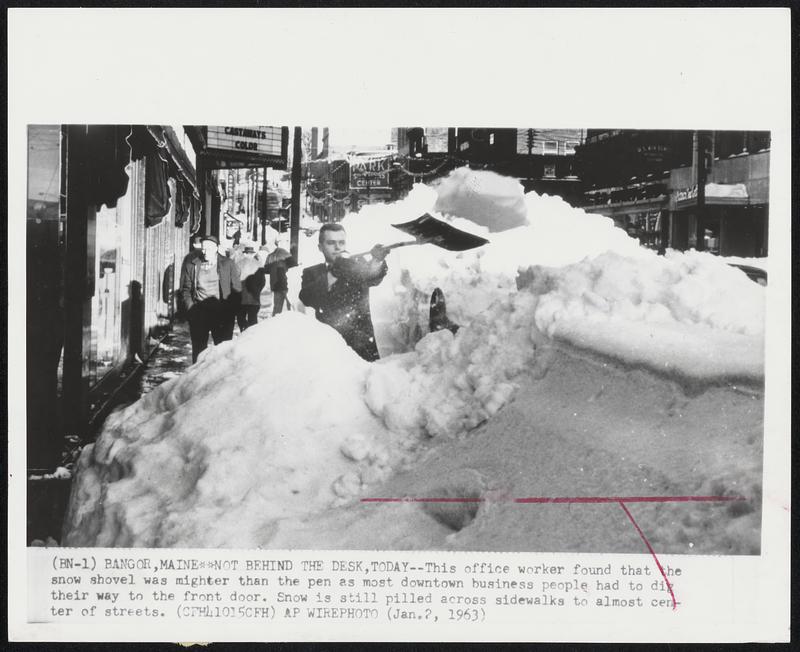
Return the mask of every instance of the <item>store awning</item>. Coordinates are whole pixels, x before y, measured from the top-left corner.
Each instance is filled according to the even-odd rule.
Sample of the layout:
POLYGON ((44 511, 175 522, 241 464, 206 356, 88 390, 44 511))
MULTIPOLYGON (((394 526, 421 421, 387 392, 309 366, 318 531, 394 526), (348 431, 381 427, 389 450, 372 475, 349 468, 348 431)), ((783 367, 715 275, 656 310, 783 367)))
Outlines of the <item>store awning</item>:
MULTIPOLYGON (((705 203, 708 205, 725 205, 742 206, 749 205, 750 199, 745 183, 729 184, 709 183, 705 185, 705 203)), ((697 205, 697 185, 690 188, 675 191, 675 202, 678 209, 697 205)))
POLYGON ((162 158, 168 158, 172 174, 177 180, 177 175, 182 176, 192 189, 193 193, 197 193, 197 184, 195 168, 188 157, 172 127, 156 125, 148 125, 147 129, 162 152, 162 158))
POLYGON ((711 200, 748 200, 749 198, 746 186, 742 183, 732 184, 726 184, 708 183, 705 188, 707 203, 711 200))

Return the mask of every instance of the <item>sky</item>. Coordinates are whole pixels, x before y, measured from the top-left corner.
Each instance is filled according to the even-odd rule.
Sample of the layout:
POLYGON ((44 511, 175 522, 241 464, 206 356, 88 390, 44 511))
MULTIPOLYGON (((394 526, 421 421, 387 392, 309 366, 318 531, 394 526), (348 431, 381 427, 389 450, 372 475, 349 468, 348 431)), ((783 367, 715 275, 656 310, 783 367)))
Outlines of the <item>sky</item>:
POLYGON ((362 128, 346 127, 330 127, 329 136, 331 149, 339 151, 342 150, 376 148, 383 147, 391 142, 391 127, 370 128, 366 127, 362 128))

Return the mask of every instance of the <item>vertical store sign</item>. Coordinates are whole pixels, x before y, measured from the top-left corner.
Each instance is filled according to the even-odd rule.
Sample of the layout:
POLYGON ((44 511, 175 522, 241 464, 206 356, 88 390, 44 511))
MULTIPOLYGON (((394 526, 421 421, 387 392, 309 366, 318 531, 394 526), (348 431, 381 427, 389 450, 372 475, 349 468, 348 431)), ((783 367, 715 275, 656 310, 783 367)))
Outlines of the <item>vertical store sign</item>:
POLYGON ((233 170, 229 170, 227 178, 227 212, 231 214, 235 214, 235 194, 236 182, 235 178, 236 174, 233 170))

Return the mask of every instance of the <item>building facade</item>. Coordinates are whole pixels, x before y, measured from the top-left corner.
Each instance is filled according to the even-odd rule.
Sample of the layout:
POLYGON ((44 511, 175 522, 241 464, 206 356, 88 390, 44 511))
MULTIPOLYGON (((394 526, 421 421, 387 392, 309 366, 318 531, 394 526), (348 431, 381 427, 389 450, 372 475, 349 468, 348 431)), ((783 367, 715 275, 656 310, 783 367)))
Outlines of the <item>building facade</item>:
POLYGON ((467 166, 477 169, 486 169, 519 179, 526 192, 531 191, 559 196, 573 204, 580 202, 582 195, 582 186, 575 167, 575 149, 583 140, 585 131, 578 129, 554 129, 459 127, 439 128, 404 127, 396 129, 397 149, 404 163, 405 181, 408 188, 416 180, 428 181, 445 175, 456 167, 467 166))
POLYGON ((349 163, 345 157, 327 157, 304 162, 302 168, 302 177, 304 184, 306 200, 306 212, 321 222, 338 222, 352 209, 352 201, 350 189, 349 163))
POLYGON ((28 130, 27 285, 27 360, 28 468, 52 469, 59 459, 66 435, 89 441, 123 388, 136 375, 174 319, 180 266, 191 236, 202 227, 203 211, 192 154, 184 149, 185 141, 172 127, 155 125, 31 125, 28 130))
POLYGON ((577 148, 577 169, 585 184, 582 206, 585 210, 612 217, 619 226, 638 238, 644 245, 660 251, 670 248, 684 250, 693 248, 727 256, 759 257, 767 255, 767 245, 770 136, 768 132, 751 132, 668 130, 588 130, 585 143, 577 148))

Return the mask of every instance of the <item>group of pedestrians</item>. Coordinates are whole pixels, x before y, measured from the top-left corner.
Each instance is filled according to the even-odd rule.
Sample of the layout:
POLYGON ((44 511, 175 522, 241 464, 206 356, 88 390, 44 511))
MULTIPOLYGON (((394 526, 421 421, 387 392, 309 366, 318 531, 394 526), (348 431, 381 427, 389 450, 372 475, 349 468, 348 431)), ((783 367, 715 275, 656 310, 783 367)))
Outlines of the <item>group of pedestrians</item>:
MULTIPOLYGON (((201 236, 196 249, 185 257, 181 275, 181 294, 189 323, 193 363, 207 346, 209 333, 215 344, 232 339, 235 319, 242 331, 257 323, 261 294, 268 276, 273 297, 273 315, 280 313, 284 307, 291 309, 287 296, 288 289, 287 269, 297 264, 288 251, 276 246, 262 262, 253 246, 245 246, 241 258, 234 260, 219 253, 219 241, 214 235, 201 236)), ((320 229, 318 247, 326 262, 306 268, 303 272, 299 298, 304 307, 313 308, 317 320, 335 329, 358 355, 370 362, 380 358, 370 312, 369 289, 381 283, 389 270, 385 259, 390 249, 378 244, 366 255, 349 257, 346 246, 346 232, 339 223, 326 223, 320 229)))
POLYGON ((219 239, 212 235, 205 235, 194 238, 192 249, 184 259, 181 271, 180 293, 189 326, 192 349, 192 361, 196 362, 199 355, 208 345, 209 334, 215 345, 233 338, 234 324, 238 323, 241 332, 258 322, 258 315, 261 305, 261 295, 269 275, 270 288, 273 293, 273 315, 280 313, 287 304, 287 269, 295 264, 289 252, 278 247, 262 260, 252 245, 245 246, 240 257, 233 258, 219 254, 219 239))

